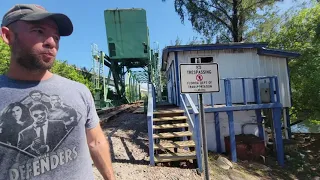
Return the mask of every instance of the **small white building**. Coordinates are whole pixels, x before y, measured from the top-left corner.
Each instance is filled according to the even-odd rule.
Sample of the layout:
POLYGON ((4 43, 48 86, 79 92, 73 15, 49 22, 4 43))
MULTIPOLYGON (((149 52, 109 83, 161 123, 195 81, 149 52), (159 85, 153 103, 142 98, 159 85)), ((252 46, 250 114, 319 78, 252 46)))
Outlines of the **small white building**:
MULTIPOLYGON (((168 46, 163 50, 162 59, 162 71, 165 71, 167 76, 167 97, 169 102, 178 106, 180 105, 180 84, 179 63, 208 63, 213 62, 218 64, 219 70, 219 75, 220 79, 227 78, 235 78, 239 77, 254 78, 261 76, 277 76, 280 94, 280 102, 283 107, 283 113, 288 119, 288 108, 291 107, 291 94, 288 63, 290 58, 298 57, 299 53, 290 52, 267 48, 267 44, 263 43, 233 43, 231 44, 190 45, 176 46, 168 46)), ((248 123, 257 122, 256 110, 247 110, 245 111, 234 111, 234 127, 236 135, 242 133, 242 125, 248 123)), ((217 144, 214 140, 216 135, 215 130, 215 126, 214 113, 206 113, 206 121, 208 145, 208 150, 217 151, 217 144)), ((204 94, 204 104, 210 106, 212 103, 212 98, 215 105, 221 105, 225 104, 224 82, 220 81, 220 92, 213 93, 211 99, 211 94, 204 94)), ((219 114, 220 128, 221 150, 225 152, 224 141, 224 137, 229 136, 228 121, 227 113, 223 112, 219 114)), ((233 104, 244 103, 243 96, 242 81, 232 81, 231 91, 233 104)), ((262 102, 268 102, 270 99, 268 80, 259 80, 260 93, 262 102)), ((253 83, 249 81, 244 81, 247 89, 245 94, 248 104, 255 102, 253 83)), ((258 136, 258 125, 249 125, 244 128, 244 134, 254 134, 258 136)), ((197 105, 198 103, 196 94, 190 94, 194 103, 197 105)), ((284 123, 285 127, 290 123, 284 123)), ((285 134, 288 136, 289 131, 285 134)))

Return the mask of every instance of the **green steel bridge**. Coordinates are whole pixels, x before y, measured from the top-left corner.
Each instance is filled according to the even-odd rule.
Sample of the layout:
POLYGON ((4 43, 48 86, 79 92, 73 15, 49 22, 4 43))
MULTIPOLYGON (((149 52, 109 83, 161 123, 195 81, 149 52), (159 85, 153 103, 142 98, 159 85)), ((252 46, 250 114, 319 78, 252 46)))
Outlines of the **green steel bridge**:
POLYGON ((141 99, 140 86, 144 84, 153 83, 157 92, 158 98, 161 99, 161 90, 160 86, 161 82, 160 68, 159 47, 157 46, 152 49, 150 45, 149 30, 147 24, 147 17, 145 9, 135 8, 129 9, 109 9, 104 11, 104 15, 108 48, 108 53, 100 51, 97 44, 91 44, 92 64, 92 79, 95 89, 94 98, 97 109, 107 108, 113 106, 134 102, 141 99), (108 89, 111 83, 115 89, 118 98, 116 102, 108 99, 108 89))

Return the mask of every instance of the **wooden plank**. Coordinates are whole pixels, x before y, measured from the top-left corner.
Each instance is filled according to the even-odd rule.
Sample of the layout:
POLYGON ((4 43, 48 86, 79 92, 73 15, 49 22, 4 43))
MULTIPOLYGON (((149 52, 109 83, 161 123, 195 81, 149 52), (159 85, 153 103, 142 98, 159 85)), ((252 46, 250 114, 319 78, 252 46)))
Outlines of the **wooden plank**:
POLYGON ((196 153, 194 152, 185 152, 183 153, 175 153, 161 154, 155 155, 155 161, 156 163, 161 162, 169 162, 174 161, 191 160, 196 159, 196 153))
POLYGON ((181 137, 188 136, 192 136, 192 133, 189 131, 185 131, 183 132, 174 132, 162 133, 154 134, 153 137, 154 139, 161 138, 168 138, 181 137))
POLYGON ((160 110, 158 111, 154 111, 153 113, 154 115, 163 114, 173 114, 180 113, 184 113, 184 110, 160 110))
POLYGON ((185 116, 175 116, 171 117, 167 117, 153 118, 153 120, 154 122, 163 121, 180 120, 185 120, 188 118, 185 116))
POLYGON ((165 129, 180 128, 189 127, 188 123, 177 123, 175 124, 167 124, 157 125, 153 125, 153 129, 165 129))
POLYGON ((127 105, 127 104, 123 106, 116 110, 106 114, 107 115, 101 115, 100 118, 101 122, 100 120, 101 123, 105 122, 109 122, 107 121, 112 118, 118 114, 119 114, 124 111, 128 109, 132 108, 136 106, 136 104, 127 105))
POLYGON ((176 148, 191 147, 195 147, 195 142, 192 140, 188 140, 190 141, 180 141, 170 142, 166 142, 158 144, 154 144, 154 148, 155 150, 158 149, 176 148))

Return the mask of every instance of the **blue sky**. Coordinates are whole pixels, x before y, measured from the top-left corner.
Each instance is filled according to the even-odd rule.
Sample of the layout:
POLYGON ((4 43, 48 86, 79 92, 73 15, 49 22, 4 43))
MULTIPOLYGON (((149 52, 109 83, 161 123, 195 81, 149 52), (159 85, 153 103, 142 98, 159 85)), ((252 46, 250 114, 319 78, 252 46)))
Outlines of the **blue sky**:
MULTIPOLYGON (((191 24, 187 21, 183 25, 174 9, 173 0, 167 0, 167 2, 163 2, 160 0, 97 0, 85 1, 67 0, 56 0, 52 1, 34 0, 10 0, 1 2, 0 11, 1 20, 7 10, 17 3, 35 3, 41 5, 51 12, 59 12, 67 14, 73 22, 74 26, 74 32, 71 36, 62 38, 60 44, 60 48, 57 59, 62 60, 67 60, 69 64, 74 64, 79 67, 86 67, 90 69, 92 67, 91 58, 91 43, 95 43, 100 47, 98 49, 108 53, 105 27, 103 14, 105 9, 124 8, 144 8, 147 13, 147 18, 150 34, 150 40, 151 46, 155 41, 159 42, 160 50, 161 50, 167 45, 171 45, 171 41, 174 42, 178 35, 184 42, 188 42, 194 36, 199 36, 196 32, 192 30, 191 24)), ((285 0, 281 5, 282 8, 286 5, 292 5, 291 0, 285 0)))

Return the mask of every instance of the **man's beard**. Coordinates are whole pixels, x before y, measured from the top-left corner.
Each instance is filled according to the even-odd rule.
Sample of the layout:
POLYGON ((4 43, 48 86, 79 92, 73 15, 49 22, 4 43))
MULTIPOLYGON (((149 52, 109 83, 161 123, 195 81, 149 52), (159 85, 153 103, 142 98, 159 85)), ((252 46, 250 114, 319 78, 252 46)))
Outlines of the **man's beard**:
POLYGON ((56 108, 60 108, 61 107, 61 103, 54 103, 54 107, 56 108))
POLYGON ((17 63, 28 70, 33 71, 50 70, 53 65, 53 61, 51 61, 47 63, 43 61, 42 61, 40 56, 32 52, 31 49, 26 49, 28 48, 23 47, 23 43, 22 43, 17 35, 14 37, 16 37, 15 40, 12 45, 11 50, 12 55, 14 56, 17 63))

